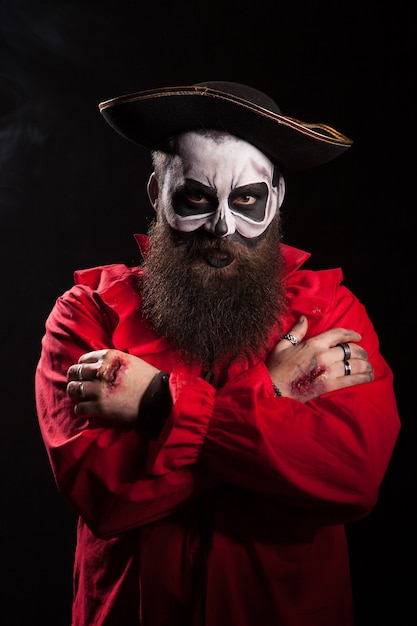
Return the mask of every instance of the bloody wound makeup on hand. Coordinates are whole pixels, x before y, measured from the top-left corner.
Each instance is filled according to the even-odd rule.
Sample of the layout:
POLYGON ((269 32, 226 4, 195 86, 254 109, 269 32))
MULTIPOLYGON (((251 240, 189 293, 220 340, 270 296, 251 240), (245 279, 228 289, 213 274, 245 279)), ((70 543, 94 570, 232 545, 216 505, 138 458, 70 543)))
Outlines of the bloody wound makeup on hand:
POLYGON ((102 374, 100 373, 100 369, 97 373, 97 376, 105 381, 109 387, 114 388, 118 385, 118 375, 121 370, 126 370, 127 366, 126 362, 119 357, 114 357, 109 364, 107 364, 102 374))

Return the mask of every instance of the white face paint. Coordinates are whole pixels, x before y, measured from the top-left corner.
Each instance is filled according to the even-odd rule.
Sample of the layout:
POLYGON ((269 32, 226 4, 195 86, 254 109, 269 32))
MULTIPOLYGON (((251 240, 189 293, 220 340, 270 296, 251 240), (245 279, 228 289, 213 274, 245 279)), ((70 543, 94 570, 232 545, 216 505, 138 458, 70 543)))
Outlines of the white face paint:
POLYGON ((177 154, 169 168, 160 190, 159 207, 164 213, 167 221, 173 229, 189 233, 203 226, 208 232, 220 237, 231 235, 237 231, 242 237, 253 238, 260 236, 270 224, 282 203, 284 195, 284 182, 282 177, 277 187, 273 187, 274 165, 265 155, 252 145, 229 134, 216 132, 213 136, 204 136, 195 132, 186 132, 178 138, 177 154))

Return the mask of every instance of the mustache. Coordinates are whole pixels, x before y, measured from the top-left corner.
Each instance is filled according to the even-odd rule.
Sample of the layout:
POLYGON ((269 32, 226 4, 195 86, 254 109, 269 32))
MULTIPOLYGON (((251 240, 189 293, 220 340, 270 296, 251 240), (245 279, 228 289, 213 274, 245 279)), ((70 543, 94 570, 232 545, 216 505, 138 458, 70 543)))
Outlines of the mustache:
POLYGON ((181 249, 186 258, 191 261, 203 258, 213 252, 240 260, 244 261, 250 257, 250 245, 242 245, 241 238, 232 236, 222 239, 214 237, 203 230, 198 232, 193 231, 188 238, 184 233, 179 235, 175 233, 173 235, 176 246, 181 249))

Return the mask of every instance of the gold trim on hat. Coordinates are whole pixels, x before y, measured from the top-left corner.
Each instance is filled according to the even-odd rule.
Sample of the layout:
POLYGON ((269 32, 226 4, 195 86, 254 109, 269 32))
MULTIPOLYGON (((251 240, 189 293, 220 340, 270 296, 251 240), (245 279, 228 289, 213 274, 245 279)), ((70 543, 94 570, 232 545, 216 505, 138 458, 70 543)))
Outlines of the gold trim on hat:
POLYGON ((104 101, 99 104, 99 110, 100 112, 118 105, 131 103, 149 99, 153 99, 161 97, 178 96, 204 96, 232 103, 247 109, 275 122, 293 129, 315 139, 329 144, 343 146, 350 146, 353 142, 352 140, 335 129, 328 125, 320 123, 307 123, 297 119, 279 114, 253 103, 232 94, 228 94, 208 87, 195 85, 187 87, 168 87, 155 90, 150 90, 128 94, 117 97, 104 101))

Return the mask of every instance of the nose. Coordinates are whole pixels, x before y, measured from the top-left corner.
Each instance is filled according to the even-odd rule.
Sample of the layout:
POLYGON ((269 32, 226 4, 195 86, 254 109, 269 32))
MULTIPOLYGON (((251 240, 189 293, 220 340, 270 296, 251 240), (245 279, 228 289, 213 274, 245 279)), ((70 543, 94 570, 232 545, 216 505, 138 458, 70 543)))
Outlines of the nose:
POLYGON ((206 222, 205 229, 217 237, 224 237, 233 234, 235 231, 235 219, 228 206, 227 203, 221 203, 214 214, 211 219, 206 222))

